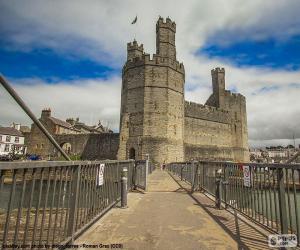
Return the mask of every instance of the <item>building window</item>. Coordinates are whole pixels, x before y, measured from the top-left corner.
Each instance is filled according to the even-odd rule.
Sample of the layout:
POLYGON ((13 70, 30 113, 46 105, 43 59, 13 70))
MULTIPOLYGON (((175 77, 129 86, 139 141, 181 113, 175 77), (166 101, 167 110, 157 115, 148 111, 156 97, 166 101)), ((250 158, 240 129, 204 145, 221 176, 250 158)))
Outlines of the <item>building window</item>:
POLYGON ((11 136, 6 136, 6 142, 10 142, 11 138, 11 136))
POLYGON ((7 152, 9 152, 10 148, 9 144, 6 144, 5 147, 4 151, 7 152))
POLYGON ((15 137, 15 142, 18 143, 19 143, 19 137, 15 137))

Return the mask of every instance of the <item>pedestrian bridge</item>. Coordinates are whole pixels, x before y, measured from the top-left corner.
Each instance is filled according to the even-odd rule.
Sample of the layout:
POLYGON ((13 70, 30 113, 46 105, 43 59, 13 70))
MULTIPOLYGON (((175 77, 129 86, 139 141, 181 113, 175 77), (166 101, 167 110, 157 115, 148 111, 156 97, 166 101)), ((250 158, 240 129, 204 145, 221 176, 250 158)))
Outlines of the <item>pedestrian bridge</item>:
POLYGON ((268 235, 278 233, 287 233, 299 236, 299 175, 300 165, 258 164, 239 164, 224 162, 190 162, 169 164, 165 170, 155 169, 146 161, 104 161, 100 162, 40 162, 0 163, 0 241, 3 249, 62 249, 63 247, 71 249, 97 249, 101 248, 146 249, 268 249, 268 235), (129 191, 127 197, 120 193, 126 194, 126 188, 129 191))
POLYGON ((232 211, 220 210, 215 208, 214 202, 202 193, 190 193, 190 186, 184 182, 165 171, 159 170, 155 170, 149 178, 149 186, 147 192, 130 192, 128 198, 128 209, 123 209, 115 208, 102 219, 98 221, 78 239, 75 243, 80 245, 87 244, 122 244, 125 249, 240 249, 245 249, 249 248, 258 249, 268 249, 267 237, 268 233, 249 221, 242 218, 232 211))

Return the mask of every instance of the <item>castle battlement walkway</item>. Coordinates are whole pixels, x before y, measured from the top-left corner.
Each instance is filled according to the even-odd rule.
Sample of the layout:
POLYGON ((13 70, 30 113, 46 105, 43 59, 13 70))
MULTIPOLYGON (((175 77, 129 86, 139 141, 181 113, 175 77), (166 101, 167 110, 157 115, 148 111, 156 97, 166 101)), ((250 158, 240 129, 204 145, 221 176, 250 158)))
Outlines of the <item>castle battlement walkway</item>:
POLYGON ((75 244, 89 244, 87 245, 100 244, 106 245, 115 244, 122 244, 123 249, 161 249, 165 250, 184 249, 268 249, 267 240, 267 236, 269 233, 263 230, 255 224, 238 215, 234 211, 222 209, 223 210, 216 209, 213 201, 200 192, 190 193, 190 186, 172 175, 168 171, 156 170, 149 177, 148 188, 148 192, 131 192, 128 196, 128 209, 114 208, 91 227, 81 236, 76 240, 75 244))

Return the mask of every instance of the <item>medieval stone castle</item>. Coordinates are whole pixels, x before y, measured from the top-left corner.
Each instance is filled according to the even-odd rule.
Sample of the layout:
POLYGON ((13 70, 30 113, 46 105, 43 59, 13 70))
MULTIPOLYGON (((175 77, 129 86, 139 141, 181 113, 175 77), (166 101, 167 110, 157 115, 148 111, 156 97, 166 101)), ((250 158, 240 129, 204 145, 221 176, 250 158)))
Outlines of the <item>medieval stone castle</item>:
POLYGON ((211 71, 213 92, 204 105, 185 101, 184 96, 185 73, 184 64, 177 62, 175 40, 176 24, 168 18, 164 21, 160 16, 156 25, 156 53, 152 57, 144 52, 143 45, 139 45, 136 41, 127 44, 127 60, 122 71, 122 84, 120 126, 120 143, 118 153, 118 159, 134 158, 139 159, 144 159, 148 153, 151 159, 157 163, 181 161, 196 159, 213 159, 241 161, 247 161, 249 156, 248 147, 246 101, 244 96, 225 90, 225 68, 216 68, 211 71))
MULTIPOLYGON (((69 155, 78 156, 82 159, 94 160, 99 159, 144 159, 148 153, 152 162, 157 163, 192 160, 192 159, 248 161, 249 156, 248 145, 246 106, 245 97, 240 94, 235 94, 225 89, 225 68, 216 68, 211 71, 213 92, 207 101, 205 105, 185 101, 184 96, 185 73, 184 64, 177 62, 175 40, 176 24, 169 19, 164 20, 159 18, 156 25, 156 53, 152 57, 144 52, 143 45, 139 45, 136 41, 127 44, 127 60, 122 71, 122 82, 120 124, 120 134, 109 131, 100 126, 87 126, 78 120, 70 119, 63 121, 52 116, 50 108, 42 111, 40 120, 63 148, 69 155)), ((57 153, 52 145, 33 123, 30 133, 26 137, 29 153, 37 154, 43 157, 55 156, 57 153)))

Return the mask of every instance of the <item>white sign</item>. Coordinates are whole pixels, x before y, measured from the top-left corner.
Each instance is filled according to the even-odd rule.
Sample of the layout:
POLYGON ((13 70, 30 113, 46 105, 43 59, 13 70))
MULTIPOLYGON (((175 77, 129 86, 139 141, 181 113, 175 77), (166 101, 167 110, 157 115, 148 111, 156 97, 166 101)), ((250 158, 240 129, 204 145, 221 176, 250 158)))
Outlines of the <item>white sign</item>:
POLYGON ((248 166, 243 166, 244 183, 244 186, 249 187, 251 187, 251 176, 250 167, 248 166))
POLYGON ((280 235, 278 234, 268 235, 268 243, 269 247, 274 247, 278 248, 287 247, 297 247, 297 236, 294 234, 282 234, 280 235))
POLYGON ((96 182, 97 186, 100 186, 104 184, 104 170, 105 164, 100 164, 98 172, 97 183, 96 182))

